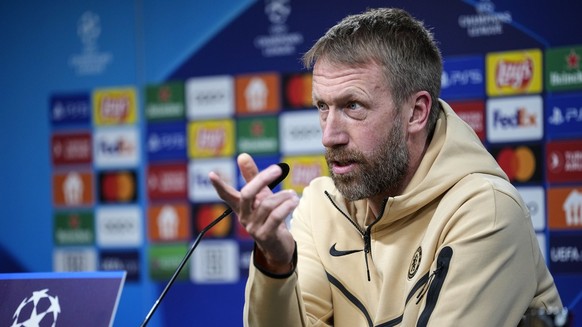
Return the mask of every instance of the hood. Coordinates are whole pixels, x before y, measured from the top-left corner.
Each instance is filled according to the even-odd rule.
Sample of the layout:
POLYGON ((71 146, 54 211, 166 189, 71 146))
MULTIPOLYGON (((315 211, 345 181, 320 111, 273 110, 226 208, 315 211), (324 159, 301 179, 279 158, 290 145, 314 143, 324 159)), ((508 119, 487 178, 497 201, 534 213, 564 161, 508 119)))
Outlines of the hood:
MULTIPOLYGON (((471 173, 480 173, 492 175, 508 180, 506 175, 472 129, 459 117, 446 102, 439 100, 441 110, 431 142, 415 174, 401 195, 388 198, 384 212, 384 216, 379 223, 386 224, 407 216, 426 206, 445 193, 460 180, 471 173)), ((342 197, 338 190, 333 187, 333 191, 329 191, 331 199, 348 213, 362 226, 370 212, 368 209, 367 200, 349 202, 342 197)))

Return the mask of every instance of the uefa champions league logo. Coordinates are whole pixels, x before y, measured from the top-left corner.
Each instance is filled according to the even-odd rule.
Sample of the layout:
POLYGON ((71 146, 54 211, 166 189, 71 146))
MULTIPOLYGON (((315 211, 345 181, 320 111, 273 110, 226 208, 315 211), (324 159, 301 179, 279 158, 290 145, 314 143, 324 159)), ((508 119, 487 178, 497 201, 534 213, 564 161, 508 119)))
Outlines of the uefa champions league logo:
POLYGON ((47 288, 42 290, 33 292, 31 298, 26 298, 20 303, 13 316, 13 324, 9 327, 42 327, 47 326, 55 327, 56 325, 57 318, 61 310, 57 296, 49 296, 47 288))

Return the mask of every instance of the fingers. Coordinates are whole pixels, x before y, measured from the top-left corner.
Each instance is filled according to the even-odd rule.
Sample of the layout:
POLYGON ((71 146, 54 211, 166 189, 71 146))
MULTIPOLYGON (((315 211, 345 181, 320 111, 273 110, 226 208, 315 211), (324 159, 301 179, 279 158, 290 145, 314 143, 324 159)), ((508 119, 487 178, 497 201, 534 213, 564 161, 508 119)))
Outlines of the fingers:
POLYGON ((255 162, 254 161, 250 155, 246 153, 241 153, 237 158, 237 162, 242 175, 245 181, 248 182, 254 178, 259 172, 255 162))
POLYGON ((299 199, 296 193, 291 190, 286 190, 273 195, 263 200, 257 208, 252 221, 248 221, 246 225, 246 230, 259 242, 266 242, 269 238, 274 237, 276 233, 275 231, 284 223, 286 219, 298 205, 299 199))
MULTIPOLYGON (((280 167, 276 165, 271 165, 266 169, 254 176, 255 177, 245 185, 240 192, 241 200, 241 214, 244 215, 250 214, 255 208, 256 198, 259 193, 264 190, 268 191, 270 195, 271 194, 268 190, 267 186, 281 175, 282 171, 280 167)), ((264 195, 266 198, 267 194, 264 195)))
POLYGON ((236 189, 229 185, 221 179, 219 175, 214 172, 210 172, 208 176, 212 184, 220 198, 226 202, 233 210, 238 211, 240 198, 240 193, 236 189))

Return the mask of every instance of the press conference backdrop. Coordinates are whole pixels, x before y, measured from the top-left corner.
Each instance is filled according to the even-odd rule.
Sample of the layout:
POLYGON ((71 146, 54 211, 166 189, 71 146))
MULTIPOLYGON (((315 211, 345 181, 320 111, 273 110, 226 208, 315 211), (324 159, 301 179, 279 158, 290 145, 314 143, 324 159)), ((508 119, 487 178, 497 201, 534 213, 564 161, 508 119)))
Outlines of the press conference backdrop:
MULTIPOLYGON (((1 84, 4 105, 0 111, 1 151, 0 182, 0 268, 5 271, 27 271, 126 270, 128 274, 114 326, 139 325, 199 231, 225 209, 206 178, 210 169, 218 172, 236 188, 244 184, 234 164, 238 152, 253 153, 261 167, 284 160, 292 169, 282 187, 301 191, 313 177, 327 174, 316 111, 311 109, 310 76, 301 66, 300 57, 324 31, 349 13, 358 13, 369 7, 392 6, 405 8, 432 29, 444 55, 443 98, 451 103, 493 154, 527 202, 540 245, 566 305, 582 318, 582 143, 582 35, 582 22, 578 18, 582 4, 574 1, 549 2, 540 0, 509 4, 498 1, 448 1, 443 5, 430 1, 322 1, 275 0, 183 1, 133 1, 22 2, 0 4, 1 84)), ((219 224, 208 234, 151 321, 150 326, 241 326, 243 295, 252 242, 233 217, 219 224)))

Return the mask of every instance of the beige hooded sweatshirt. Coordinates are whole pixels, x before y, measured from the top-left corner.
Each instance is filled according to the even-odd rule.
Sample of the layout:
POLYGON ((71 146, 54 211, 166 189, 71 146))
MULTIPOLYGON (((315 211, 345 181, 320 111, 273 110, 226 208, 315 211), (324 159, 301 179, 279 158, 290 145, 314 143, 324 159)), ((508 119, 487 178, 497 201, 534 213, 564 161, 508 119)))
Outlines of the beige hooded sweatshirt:
POLYGON ((251 265, 244 312, 245 326, 330 326, 345 327, 372 326, 515 326, 529 307, 562 308, 561 301, 538 244, 527 207, 504 173, 468 125, 463 122, 444 101, 440 101, 442 109, 432 140, 416 173, 402 195, 388 198, 382 215, 367 227, 364 223, 371 213, 366 200, 350 202, 343 198, 329 177, 318 177, 306 188, 291 221, 291 231, 297 244, 295 270, 289 276, 272 276, 251 265))

